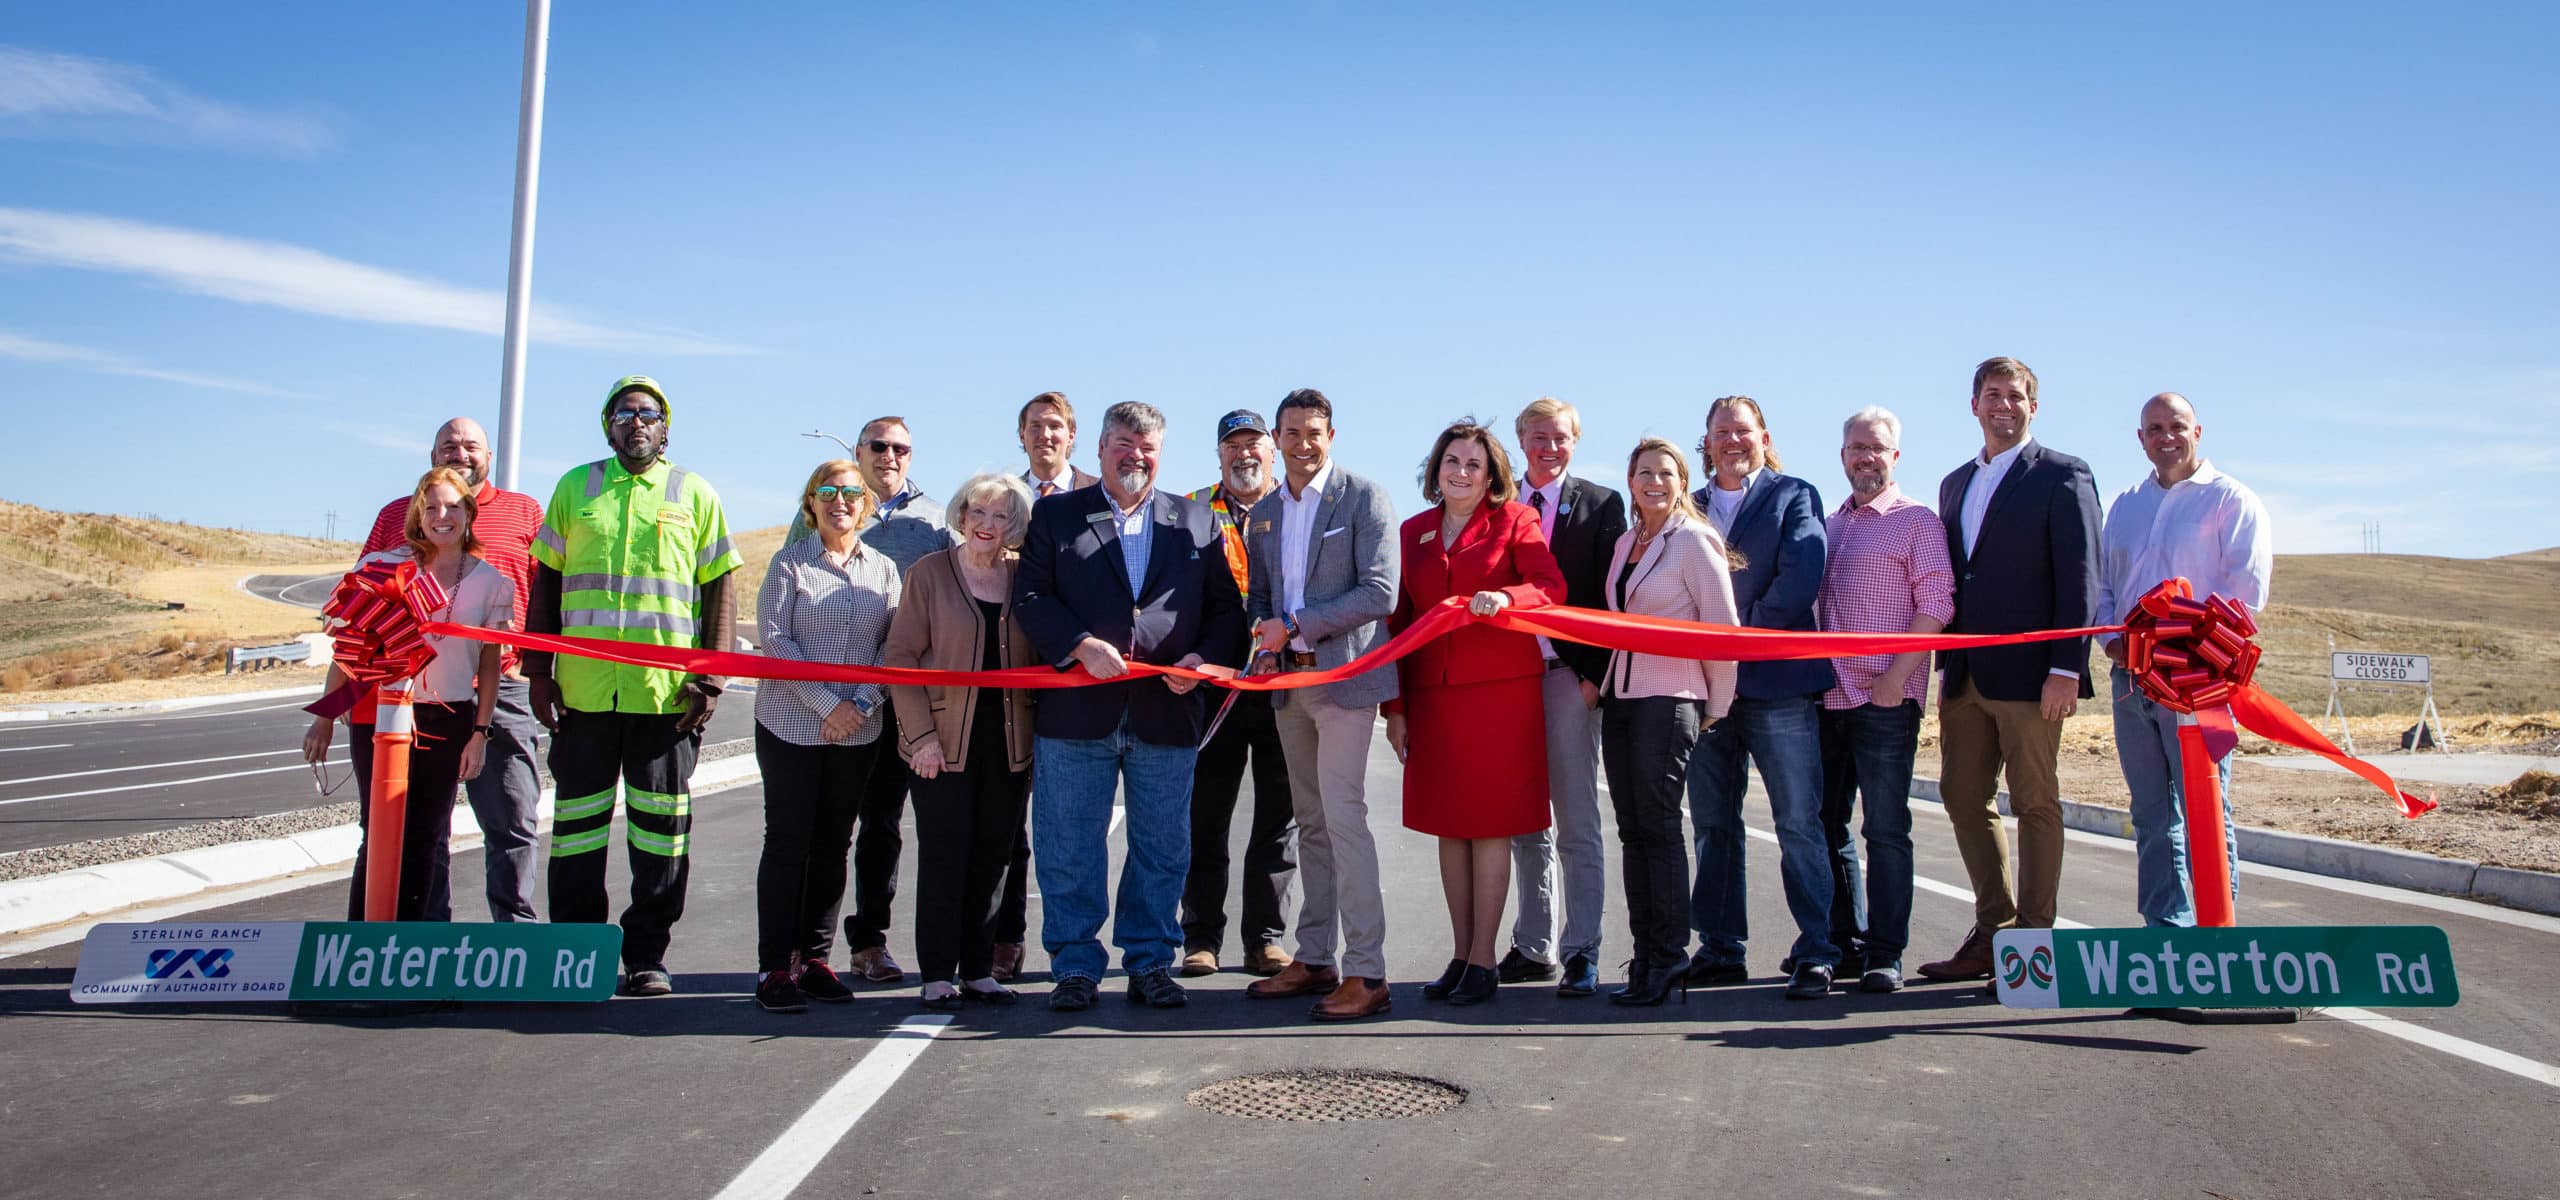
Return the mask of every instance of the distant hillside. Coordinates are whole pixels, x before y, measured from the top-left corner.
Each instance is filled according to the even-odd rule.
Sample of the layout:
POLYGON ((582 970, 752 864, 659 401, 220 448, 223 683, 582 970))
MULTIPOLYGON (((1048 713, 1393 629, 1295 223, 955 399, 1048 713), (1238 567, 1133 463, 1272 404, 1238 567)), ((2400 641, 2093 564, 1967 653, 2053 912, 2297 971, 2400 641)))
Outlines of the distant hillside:
POLYGON ((2560 548, 2491 559, 2461 559, 2411 555, 2280 555, 2276 561, 2272 599, 2278 603, 2334 608, 2560 633, 2560 548))
POLYGON ((2501 557, 2504 561, 2560 562, 2560 546, 2524 552, 2501 557))
POLYGON ((340 569, 356 557, 353 543, 206 527, 137 517, 63 513, 0 499, 0 691, 19 692, 145 675, 155 677, 198 672, 219 661, 222 648, 233 641, 284 638, 313 628, 309 612, 245 596, 232 586, 240 576, 261 570, 340 569))

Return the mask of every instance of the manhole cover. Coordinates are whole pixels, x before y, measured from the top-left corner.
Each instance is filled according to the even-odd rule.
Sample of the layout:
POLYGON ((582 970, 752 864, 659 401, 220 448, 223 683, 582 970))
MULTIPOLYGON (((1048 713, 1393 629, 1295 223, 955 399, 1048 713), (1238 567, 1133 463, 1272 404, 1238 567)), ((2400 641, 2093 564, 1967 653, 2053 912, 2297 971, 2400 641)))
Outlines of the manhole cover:
POLYGON ((1190 1104, 1215 1113, 1242 1118, 1293 1121, 1328 1122, 1400 1118, 1445 1112, 1463 1103, 1468 1093, 1462 1087, 1419 1076, 1373 1070, 1299 1069, 1244 1076, 1201 1087, 1185 1097, 1190 1104))

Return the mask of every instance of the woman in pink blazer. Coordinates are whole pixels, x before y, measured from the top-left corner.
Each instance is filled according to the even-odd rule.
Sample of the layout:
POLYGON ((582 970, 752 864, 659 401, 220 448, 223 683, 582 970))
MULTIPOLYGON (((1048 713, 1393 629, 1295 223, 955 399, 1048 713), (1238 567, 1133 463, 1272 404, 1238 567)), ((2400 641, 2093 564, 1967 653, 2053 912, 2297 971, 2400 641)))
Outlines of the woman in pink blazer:
MULTIPOLYGON (((1627 984, 1609 996, 1616 1005, 1659 1005, 1683 977, 1688 939, 1689 847, 1682 831, 1685 776, 1701 728, 1725 716, 1735 697, 1736 665, 1622 651, 1613 651, 1603 691, 1602 756, 1623 849, 1622 871, 1634 953, 1627 984)), ((1737 623, 1726 546, 1692 502, 1688 466, 1677 447, 1662 438, 1646 438, 1630 456, 1629 493, 1634 520, 1617 545, 1603 585, 1609 610, 1726 625, 1737 623)))

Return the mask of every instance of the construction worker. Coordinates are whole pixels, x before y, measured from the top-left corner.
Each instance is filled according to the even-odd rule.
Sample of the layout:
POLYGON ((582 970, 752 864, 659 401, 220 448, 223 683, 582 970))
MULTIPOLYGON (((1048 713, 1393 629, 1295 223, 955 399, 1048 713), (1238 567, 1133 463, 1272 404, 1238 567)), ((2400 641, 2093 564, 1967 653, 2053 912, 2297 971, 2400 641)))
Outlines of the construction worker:
MULTIPOLYGON (((553 921, 595 923, 607 921, 606 858, 618 782, 627 792, 631 901, 623 916, 621 996, 659 996, 674 990, 663 961, 673 924, 682 916, 688 874, 689 778, 724 681, 717 677, 529 651, 523 656, 534 716, 554 734, 548 762, 557 787, 548 896, 553 921)), ((530 630, 656 646, 732 649, 736 601, 730 574, 740 566, 720 500, 707 481, 664 460, 672 408, 658 382, 632 375, 613 384, 601 415, 612 456, 572 470, 554 487, 531 552, 537 563, 526 618, 530 630)))

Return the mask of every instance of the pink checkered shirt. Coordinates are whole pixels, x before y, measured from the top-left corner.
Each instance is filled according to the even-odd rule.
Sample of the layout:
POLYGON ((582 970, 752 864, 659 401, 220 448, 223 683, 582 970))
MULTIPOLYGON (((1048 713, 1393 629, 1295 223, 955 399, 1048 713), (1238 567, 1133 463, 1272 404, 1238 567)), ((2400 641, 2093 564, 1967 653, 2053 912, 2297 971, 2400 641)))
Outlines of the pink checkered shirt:
MULTIPOLYGON (((1871 503, 1844 502, 1826 521, 1826 569, 1820 596, 1820 628, 1826 632, 1907 632, 1915 615, 1926 614, 1943 621, 1952 620, 1954 579, 1943 524, 1928 507, 1906 497, 1891 484, 1871 503)), ((1825 708, 1837 710, 1861 707, 1871 702, 1870 685, 1892 660, 1892 654, 1834 658, 1836 685, 1822 698, 1825 708)), ((1912 673, 1903 690, 1907 700, 1925 702, 1930 672, 1924 668, 1912 673)))

